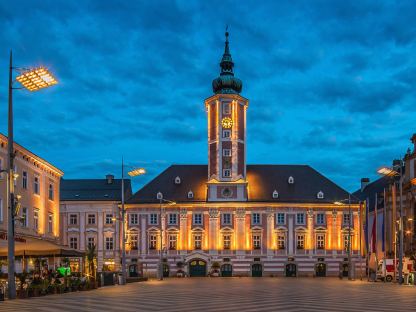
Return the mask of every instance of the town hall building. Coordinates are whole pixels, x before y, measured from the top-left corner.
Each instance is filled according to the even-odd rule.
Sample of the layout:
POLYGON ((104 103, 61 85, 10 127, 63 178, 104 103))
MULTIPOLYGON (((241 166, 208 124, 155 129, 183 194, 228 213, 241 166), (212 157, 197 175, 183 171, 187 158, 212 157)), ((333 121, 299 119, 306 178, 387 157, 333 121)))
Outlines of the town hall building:
POLYGON ((173 165, 169 167, 132 196, 127 202, 127 265, 129 272, 146 276, 174 276, 178 275, 197 276, 217 275, 226 276, 337 276, 341 268, 346 265, 348 246, 351 246, 352 259, 358 269, 360 250, 360 216, 358 203, 348 204, 349 193, 308 165, 246 165, 247 142, 246 117, 250 101, 242 96, 242 81, 234 76, 234 65, 230 52, 228 37, 226 32, 225 50, 220 64, 221 70, 220 76, 212 81, 213 95, 205 100, 207 116, 208 165, 173 165))

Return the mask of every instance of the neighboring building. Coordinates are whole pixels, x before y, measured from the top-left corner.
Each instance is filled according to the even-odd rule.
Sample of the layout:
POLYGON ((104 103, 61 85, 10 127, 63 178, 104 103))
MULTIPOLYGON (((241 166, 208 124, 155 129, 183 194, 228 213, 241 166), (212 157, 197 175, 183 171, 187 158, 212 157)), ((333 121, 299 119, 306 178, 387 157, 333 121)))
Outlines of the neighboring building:
MULTIPOLYGON (((73 249, 83 252, 87 251, 88 245, 95 244, 97 252, 97 268, 98 272, 105 271, 118 271, 120 268, 120 223, 119 206, 121 202, 121 179, 114 179, 114 175, 107 175, 105 179, 62 179, 61 186, 61 206, 60 210, 61 230, 61 239, 63 244, 73 249)), ((129 179, 125 179, 125 193, 126 198, 131 197, 131 185, 129 179)), ((72 259, 71 267, 79 267, 78 259, 72 259)))
MULTIPOLYGON (((378 260, 394 257, 395 243, 398 239, 398 235, 396 235, 400 213, 400 200, 399 177, 390 177, 384 176, 371 183, 366 177, 361 180, 361 188, 352 194, 368 204, 368 218, 367 233, 367 240, 369 245, 370 257, 370 266, 374 268, 376 252, 378 260), (378 207, 377 212, 377 221, 373 228, 376 205, 378 207), (372 247, 373 236, 375 237, 376 247, 372 247)), ((415 220, 416 216, 416 133, 410 138, 414 146, 413 151, 409 149, 404 158, 402 171, 404 175, 402 197, 403 214, 404 250, 405 256, 412 257, 416 257, 416 224, 415 220)), ((400 161, 394 160, 393 165, 397 171, 400 167, 400 161)))
MULTIPOLYGON (((213 81, 214 95, 205 100, 208 119, 208 165, 172 165, 131 197, 127 204, 128 226, 128 237, 127 241, 129 272, 139 272, 147 276, 155 276, 162 257, 164 276, 174 276, 181 266, 178 262, 184 263, 184 270, 191 276, 205 276, 219 265, 222 276, 257 276, 266 275, 295 276, 316 275, 321 276, 338 275, 340 267, 346 264, 348 240, 349 216, 348 205, 338 205, 334 202, 346 200, 350 194, 307 165, 246 165, 246 115, 248 100, 240 95, 243 83, 234 76, 227 32, 224 54, 221 63, 221 75, 213 81)), ((353 258, 358 266, 360 231, 358 212, 359 205, 353 203, 351 225, 353 258)))
MULTIPOLYGON (((32 262, 23 263, 21 255, 24 251, 28 257, 34 250, 40 255, 42 250, 58 248, 59 238, 59 210, 60 182, 63 172, 48 162, 16 143, 14 143, 15 149, 15 172, 18 176, 15 180, 15 194, 21 196, 20 201, 21 207, 15 223, 16 241, 16 272, 22 272, 22 266, 30 270, 32 262)), ((7 253, 7 233, 8 213, 7 192, 7 178, 5 173, 2 173, 0 181, 0 251, 3 256, 7 253)), ((0 167, 3 171, 8 166, 7 149, 8 141, 6 136, 0 133, 0 167)))

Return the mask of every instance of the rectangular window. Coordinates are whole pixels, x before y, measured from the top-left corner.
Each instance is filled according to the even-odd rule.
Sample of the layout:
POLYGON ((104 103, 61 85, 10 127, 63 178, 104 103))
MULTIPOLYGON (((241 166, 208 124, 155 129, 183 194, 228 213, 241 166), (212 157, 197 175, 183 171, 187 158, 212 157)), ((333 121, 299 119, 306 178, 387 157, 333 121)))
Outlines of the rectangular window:
POLYGON ((252 224, 255 225, 259 225, 261 222, 260 217, 260 213, 252 213, 252 224))
POLYGON ((278 249, 283 250, 281 249, 285 249, 285 234, 283 233, 279 233, 277 236, 277 245, 278 249))
POLYGON ((318 213, 316 216, 316 220, 318 225, 324 225, 325 223, 325 214, 323 213, 318 213))
POLYGON ((138 214, 131 214, 129 215, 130 217, 130 224, 133 225, 137 225, 138 223, 138 214))
POLYGON ((168 240, 169 250, 176 250, 177 248, 177 235, 175 234, 172 234, 168 235, 168 240))
POLYGON ((305 214, 303 213, 297 213, 296 216, 296 222, 298 225, 302 225, 305 224, 305 214))
POLYGON ((105 224, 110 225, 108 224, 113 224, 113 214, 109 213, 108 212, 105 216, 105 224))
POLYGON ((48 196, 49 200, 52 200, 53 202, 54 198, 54 189, 53 184, 50 183, 49 186, 48 192, 48 196))
POLYGON ((114 245, 113 241, 113 237, 106 237, 105 240, 105 246, 106 250, 113 250, 114 246, 113 243, 114 245))
POLYGON ((348 235, 344 235, 343 238, 344 251, 348 252, 349 246, 349 237, 348 235))
POLYGON ((348 213, 344 213, 343 216, 343 225, 345 226, 349 226, 350 222, 350 215, 348 213))
POLYGON ((39 230, 39 209, 34 209, 34 230, 37 231, 39 230))
POLYGON ((96 222, 96 218, 95 214, 88 214, 87 221, 88 224, 90 225, 94 225, 96 222))
POLYGON ((69 224, 72 225, 77 225, 78 223, 78 218, 77 214, 70 214, 69 219, 69 224))
POLYGON ((76 237, 70 237, 70 245, 69 247, 73 249, 78 249, 78 238, 76 237))
POLYGON ((223 214, 222 215, 222 224, 225 225, 231 225, 232 223, 231 213, 225 213, 223 214))
POLYGON ((231 170, 229 169, 224 169, 223 172, 223 177, 231 177, 231 170))
POLYGON ((261 235, 259 234, 255 234, 252 236, 253 244, 253 249, 261 249, 261 235))
POLYGON ((193 214, 193 224, 196 225, 201 225, 203 224, 203 220, 202 215, 201 213, 195 213, 197 214, 193 214))
POLYGON ((277 224, 281 225, 285 224, 285 214, 283 213, 277 213, 277 224))
POLYGON ((36 176, 34 178, 34 183, 33 190, 34 194, 40 194, 40 189, 39 178, 40 177, 36 176))
POLYGON ((297 242, 297 249, 304 249, 305 235, 303 234, 297 234, 297 238, 296 236, 297 242))
POLYGON ((231 136, 231 131, 229 130, 223 130, 222 133, 222 137, 225 138, 230 138, 231 136))
POLYGON ((224 103, 223 106, 223 114, 225 115, 229 115, 230 113, 230 103, 224 103))
POLYGON ((202 234, 194 234, 194 249, 196 250, 200 250, 202 247, 202 234))
POLYGON ((323 234, 317 234, 316 239, 317 237, 316 248, 319 249, 325 249, 325 235, 323 234))
POLYGON ((223 156, 226 157, 231 157, 231 149, 223 149, 223 156))
POLYGON ((157 247, 157 234, 150 234, 149 239, 149 249, 151 250, 155 250, 157 247))
POLYGON ((24 227, 28 227, 28 208, 24 207, 23 207, 21 211, 21 226, 24 227))
POLYGON ((48 215, 48 233, 53 233, 53 215, 54 214, 50 213, 48 215))
POLYGON ((223 249, 225 250, 229 250, 231 247, 231 235, 229 234, 224 234, 223 237, 223 249))
POLYGON ((88 237, 87 242, 87 244, 88 248, 93 248, 91 247, 95 246, 95 238, 93 237, 88 237))
POLYGON ((22 174, 22 187, 23 189, 27 189, 27 186, 28 176, 26 171, 23 171, 22 174))
POLYGON ((130 240, 129 245, 130 243, 130 249, 133 250, 138 250, 138 234, 131 234, 130 236, 130 240))
POLYGON ((153 213, 149 215, 149 223, 152 225, 157 225, 158 223, 158 215, 154 213, 153 213))
POLYGON ((177 223, 177 215, 176 213, 172 213, 170 214, 169 215, 169 219, 168 221, 170 225, 176 225, 177 223))

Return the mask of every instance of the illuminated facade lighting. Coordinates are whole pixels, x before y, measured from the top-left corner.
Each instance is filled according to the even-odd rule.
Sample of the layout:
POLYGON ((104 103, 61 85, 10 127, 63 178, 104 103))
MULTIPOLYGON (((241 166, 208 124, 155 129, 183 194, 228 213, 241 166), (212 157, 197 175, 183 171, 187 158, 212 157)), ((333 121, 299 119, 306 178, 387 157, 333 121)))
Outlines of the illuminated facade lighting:
POLYGON ((40 68, 31 69, 24 72, 19 75, 16 80, 23 85, 23 87, 30 91, 37 91, 41 89, 49 87, 58 83, 54 76, 49 72, 47 68, 43 67, 38 67, 40 68))

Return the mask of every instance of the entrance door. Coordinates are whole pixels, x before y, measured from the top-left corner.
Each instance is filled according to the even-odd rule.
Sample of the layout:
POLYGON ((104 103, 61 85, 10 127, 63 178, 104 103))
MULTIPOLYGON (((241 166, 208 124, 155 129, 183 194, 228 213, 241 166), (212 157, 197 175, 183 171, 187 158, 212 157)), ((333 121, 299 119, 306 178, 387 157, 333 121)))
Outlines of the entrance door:
POLYGON ((189 273, 190 277, 202 277, 206 276, 206 262, 202 260, 192 260, 189 264, 189 273))
POLYGON ((315 269, 315 273, 316 277, 325 277, 326 275, 326 264, 324 263, 318 263, 317 265, 316 263, 315 269))
POLYGON ((224 264, 223 266, 222 264, 221 271, 221 276, 224 277, 231 277, 232 275, 232 265, 230 264, 224 264))
POLYGON ((169 267, 165 262, 163 265, 163 277, 169 277, 169 267))
POLYGON ((348 277, 348 263, 343 263, 342 266, 342 276, 344 277, 348 277))
POLYGON ((290 264, 286 264, 285 269, 286 277, 296 277, 297 275, 297 268, 296 264, 292 263, 288 263, 290 264))
POLYGON ((255 263, 257 264, 252 264, 252 277, 262 277, 262 266, 263 265, 255 263))
POLYGON ((137 265, 130 265, 129 268, 129 276, 132 277, 138 277, 138 272, 137 265))

